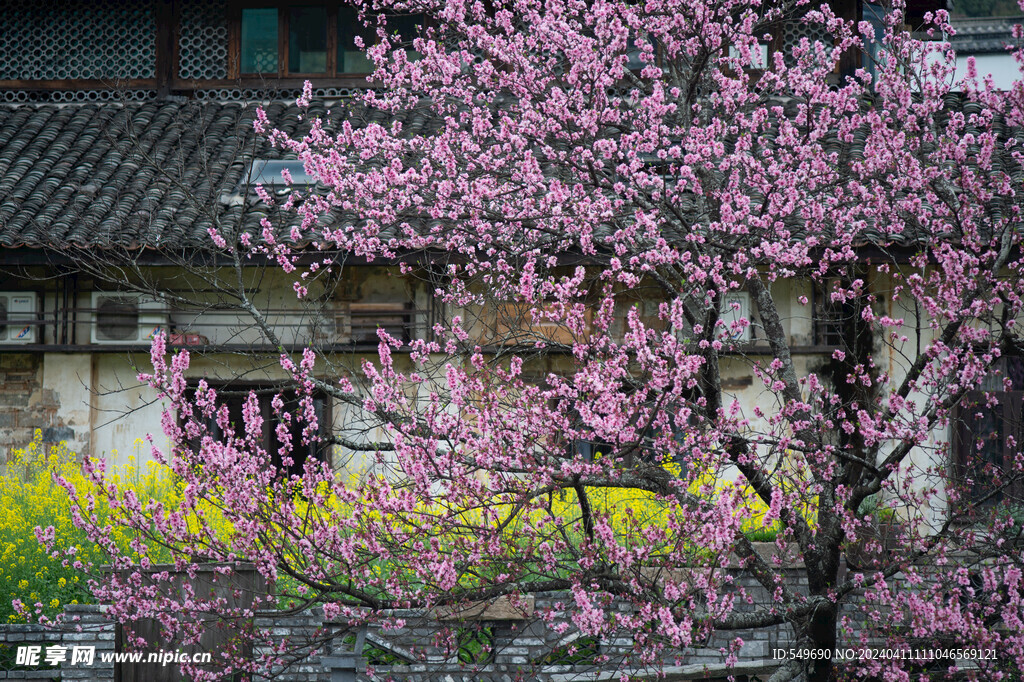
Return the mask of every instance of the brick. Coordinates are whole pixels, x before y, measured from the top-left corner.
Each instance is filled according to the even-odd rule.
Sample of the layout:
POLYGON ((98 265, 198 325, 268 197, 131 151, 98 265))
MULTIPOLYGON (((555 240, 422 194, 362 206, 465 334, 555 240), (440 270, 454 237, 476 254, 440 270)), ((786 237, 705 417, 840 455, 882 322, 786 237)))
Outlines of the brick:
POLYGON ((26 353, 2 353, 0 356, 0 369, 11 370, 21 370, 32 369, 38 366, 38 362, 36 356, 26 353))
POLYGON ((750 642, 745 642, 738 652, 740 657, 755 658, 767 658, 769 653, 767 642, 761 641, 752 641, 750 642))
POLYGON ((55 443, 63 441, 69 441, 74 439, 74 431, 69 427, 63 426, 61 427, 50 427, 42 430, 42 441, 50 443, 55 443))

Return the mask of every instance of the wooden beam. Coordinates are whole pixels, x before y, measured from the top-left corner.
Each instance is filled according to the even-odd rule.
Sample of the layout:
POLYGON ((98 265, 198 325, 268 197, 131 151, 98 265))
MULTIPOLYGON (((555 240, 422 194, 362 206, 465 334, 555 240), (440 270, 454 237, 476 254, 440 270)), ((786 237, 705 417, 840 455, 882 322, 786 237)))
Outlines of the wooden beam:
POLYGON ((171 0, 160 0, 155 7, 156 36, 155 55, 155 74, 157 97, 163 99, 169 95, 175 67, 175 37, 178 32, 177 11, 176 3, 171 0))

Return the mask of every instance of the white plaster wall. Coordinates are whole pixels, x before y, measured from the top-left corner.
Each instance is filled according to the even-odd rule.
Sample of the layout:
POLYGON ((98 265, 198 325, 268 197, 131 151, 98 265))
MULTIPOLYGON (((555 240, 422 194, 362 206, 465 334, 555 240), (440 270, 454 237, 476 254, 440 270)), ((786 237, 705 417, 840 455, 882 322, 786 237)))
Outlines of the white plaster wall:
MULTIPOLYGON (((881 296, 875 311, 905 321, 899 336, 907 336, 907 342, 900 339, 884 341, 884 348, 878 348, 875 356, 887 360, 879 369, 890 375, 889 393, 896 390, 904 381, 914 359, 936 339, 936 332, 931 327, 928 319, 911 295, 905 292, 895 299, 891 295, 881 296)), ((951 453, 949 445, 949 426, 937 426, 931 430, 928 440, 911 450, 897 474, 897 480, 900 485, 909 478, 913 478, 913 490, 937 488, 941 493, 932 498, 926 508, 904 510, 909 514, 917 514, 935 529, 943 522, 947 512, 946 499, 942 492, 942 477, 926 473, 933 469, 948 473, 951 453)), ((931 394, 918 388, 907 395, 909 410, 901 412, 901 421, 907 422, 926 413, 930 405, 931 394)), ((891 290, 894 284, 889 277, 879 274, 873 284, 873 290, 880 294, 891 290)), ((897 443, 890 443, 882 448, 878 458, 879 462, 891 453, 897 443)), ((879 339, 875 343, 882 344, 883 340, 879 339)))
POLYGON ((61 423, 67 429, 62 429, 62 434, 70 430, 72 436, 66 440, 70 450, 79 453, 91 451, 92 435, 90 406, 92 397, 91 391, 93 380, 92 355, 87 353, 44 353, 43 360, 42 387, 44 391, 52 391, 51 399, 58 407, 58 416, 61 423))
MULTIPOLYGON (((366 303, 415 302, 420 309, 425 309, 427 302, 424 287, 392 269, 381 267, 353 267, 346 270, 343 279, 329 301, 319 300, 324 290, 319 283, 310 284, 307 298, 299 299, 293 287, 297 276, 276 269, 263 271, 258 279, 246 283, 255 290, 250 294, 253 303, 265 315, 267 324, 284 345, 304 344, 313 340, 330 343, 347 343, 344 317, 347 301, 366 303)), ((196 306, 183 308, 179 306, 172 308, 170 316, 172 326, 185 333, 203 335, 211 344, 260 345, 266 343, 263 333, 248 312, 214 308, 218 298, 203 282, 195 281, 190 284, 196 291, 186 295, 196 306)), ((163 278, 169 288, 180 287, 179 295, 185 295, 187 274, 169 271, 163 278)))
POLYGON ((137 380, 138 371, 149 371, 149 355, 97 354, 93 356, 94 375, 93 392, 91 398, 91 456, 104 458, 109 464, 126 465, 132 455, 141 463, 151 460, 149 445, 135 442, 152 433, 156 445, 164 451, 168 450, 168 441, 161 429, 162 406, 154 391, 137 380))
MULTIPOLYGON (((1015 82, 1021 79, 1021 71, 1011 54, 986 54, 974 55, 976 69, 980 82, 987 76, 991 76, 996 89, 1006 91, 1010 90, 1015 82)), ((957 55, 956 79, 966 78, 967 73, 967 64, 969 55, 957 55)))

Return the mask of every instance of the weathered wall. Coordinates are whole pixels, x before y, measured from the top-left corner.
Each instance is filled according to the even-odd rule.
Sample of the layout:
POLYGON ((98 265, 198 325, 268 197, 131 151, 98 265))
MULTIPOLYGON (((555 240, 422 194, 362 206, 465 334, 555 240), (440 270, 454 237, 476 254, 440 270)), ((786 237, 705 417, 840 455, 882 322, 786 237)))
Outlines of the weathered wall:
POLYGON ((0 441, 5 461, 16 450, 31 442, 36 430, 40 430, 43 442, 49 444, 65 442, 74 450, 88 449, 90 435, 88 386, 91 381, 90 355, 81 354, 42 354, 6 352, 0 354, 0 441))
POLYGON ((43 355, 43 380, 42 395, 45 400, 50 399, 56 407, 54 421, 49 430, 43 429, 43 440, 47 442, 65 442, 73 452, 87 452, 91 450, 92 434, 92 413, 91 409, 94 368, 93 356, 86 353, 48 353, 43 355))
POLYGON ((41 391, 42 381, 42 362, 38 355, 23 353, 2 353, 0 357, 0 438, 3 443, 5 458, 10 457, 13 450, 20 447, 31 441, 34 429, 44 425, 48 426, 56 409, 51 400, 44 403, 41 391))

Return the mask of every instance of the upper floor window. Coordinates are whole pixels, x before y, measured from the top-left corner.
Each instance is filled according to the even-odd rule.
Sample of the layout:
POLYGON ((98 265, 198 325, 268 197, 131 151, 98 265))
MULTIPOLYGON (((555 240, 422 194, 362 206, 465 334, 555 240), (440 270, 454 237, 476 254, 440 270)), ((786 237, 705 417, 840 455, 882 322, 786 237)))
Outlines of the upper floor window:
MULTIPOLYGON (((241 76, 305 77, 310 76, 330 77, 367 74, 373 71, 373 63, 364 55, 364 48, 376 43, 376 28, 364 26, 355 8, 344 4, 293 4, 268 6, 257 1, 243 4, 239 12, 239 42, 238 49, 239 71, 241 76), (359 47, 357 38, 361 38, 363 48, 359 47)), ((410 42, 417 35, 423 15, 394 15, 386 17, 388 30, 399 35, 403 42, 410 42)))
POLYGON ((240 46, 241 72, 254 74, 277 73, 279 68, 278 53, 279 49, 278 28, 278 10, 274 8, 247 8, 242 10, 241 21, 241 41, 240 46))

